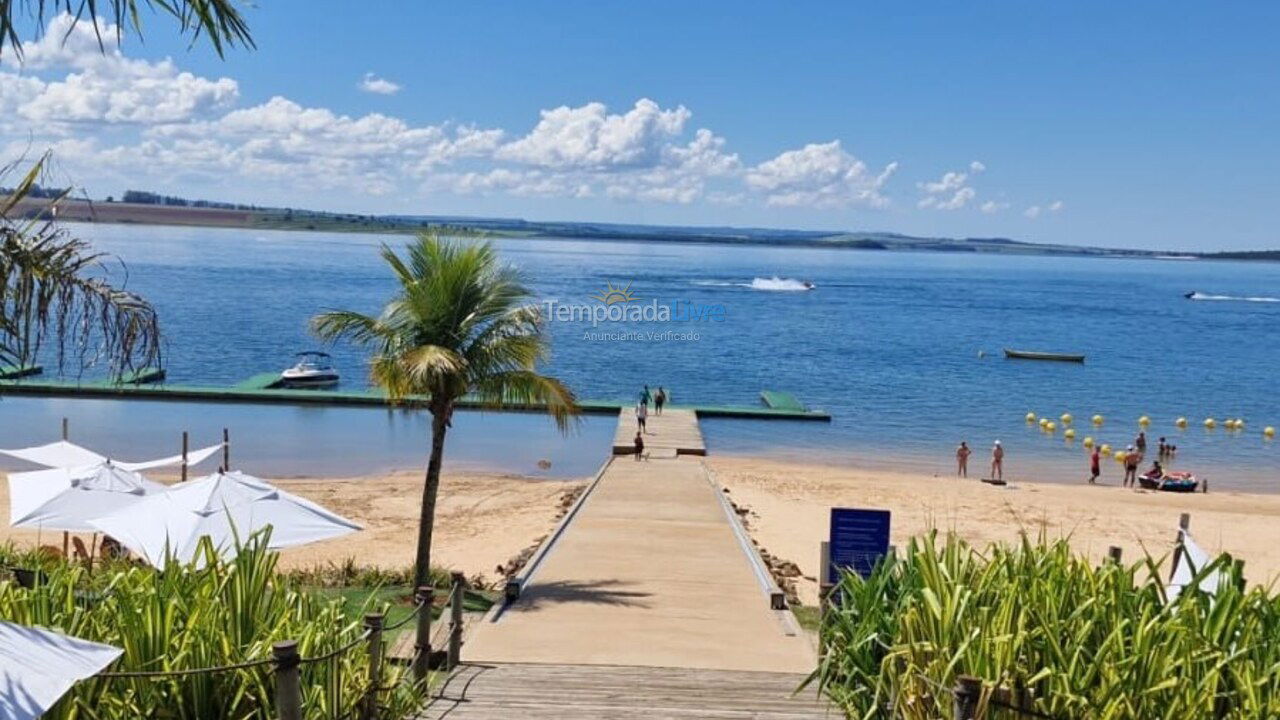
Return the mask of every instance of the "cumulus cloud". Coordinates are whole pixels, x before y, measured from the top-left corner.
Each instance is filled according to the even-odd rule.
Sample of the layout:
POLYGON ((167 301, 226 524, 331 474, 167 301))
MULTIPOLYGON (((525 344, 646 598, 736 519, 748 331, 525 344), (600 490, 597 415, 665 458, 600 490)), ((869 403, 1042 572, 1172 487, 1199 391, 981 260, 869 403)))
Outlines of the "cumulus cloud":
POLYGON ((809 144, 800 149, 787 151, 750 169, 744 177, 748 186, 764 193, 768 204, 776 206, 802 206, 829 208, 856 206, 882 209, 890 203, 881 193, 881 189, 897 168, 897 162, 888 164, 878 173, 871 173, 866 164, 844 150, 839 140, 823 144, 809 144))
MULTIPOLYGON (((63 78, 46 80, 8 70, 0 71, 0 116, 19 118, 42 126, 86 123, 137 124, 176 123, 213 115, 230 108, 238 96, 238 84, 230 78, 208 79, 178 70, 170 58, 154 62, 126 58, 113 47, 103 52, 90 25, 86 23, 73 24, 69 15, 54 17, 44 35, 24 48, 23 71, 49 71, 70 70, 63 78)), ((115 35, 114 24, 101 29, 105 38, 115 35)))
POLYGON ((529 134, 503 146, 496 154, 499 159, 549 168, 569 168, 592 169, 652 165, 659 159, 665 143, 681 134, 692 113, 682 106, 666 111, 651 99, 639 99, 631 110, 623 114, 609 114, 604 103, 594 102, 575 108, 564 106, 541 112, 541 119, 529 134))
MULTIPOLYGON (((976 191, 969 183, 971 176, 984 172, 987 166, 976 160, 969 163, 969 172, 951 171, 945 172, 939 180, 918 182, 917 187, 925 196, 916 203, 919 209, 958 210, 968 205, 977 195, 976 191)), ((984 212, 993 212, 997 209, 992 205, 993 210, 987 211, 986 206, 992 203, 986 203, 982 208, 984 212)))
POLYGON ((401 85, 376 75, 372 72, 368 72, 363 77, 357 87, 364 92, 383 95, 392 95, 397 93, 402 89, 401 85))
POLYGON ((988 200, 980 205, 980 210, 985 214, 996 214, 1009 207, 1009 203, 1005 202, 1000 202, 992 200, 988 200))

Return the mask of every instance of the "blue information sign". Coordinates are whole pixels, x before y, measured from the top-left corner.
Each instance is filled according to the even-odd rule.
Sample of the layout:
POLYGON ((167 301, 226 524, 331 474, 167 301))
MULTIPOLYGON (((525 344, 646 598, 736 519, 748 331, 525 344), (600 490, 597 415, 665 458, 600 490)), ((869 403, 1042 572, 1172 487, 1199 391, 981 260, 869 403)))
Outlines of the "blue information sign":
POLYGON ((829 576, 834 583, 839 580, 841 570, 853 570, 864 578, 869 577, 876 564, 888 553, 890 530, 890 512, 885 510, 842 508, 831 508, 829 546, 831 571, 829 576))

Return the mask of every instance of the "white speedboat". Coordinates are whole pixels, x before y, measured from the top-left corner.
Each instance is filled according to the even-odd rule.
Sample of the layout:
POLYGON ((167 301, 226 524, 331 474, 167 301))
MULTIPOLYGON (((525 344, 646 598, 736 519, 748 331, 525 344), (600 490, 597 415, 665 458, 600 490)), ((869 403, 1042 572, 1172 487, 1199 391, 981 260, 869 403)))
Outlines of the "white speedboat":
POLYGON ((331 387, 337 385, 340 379, 338 372, 333 368, 328 354, 321 352, 311 351, 297 354, 297 361, 295 365, 281 372, 281 383, 282 387, 301 388, 316 388, 331 387))

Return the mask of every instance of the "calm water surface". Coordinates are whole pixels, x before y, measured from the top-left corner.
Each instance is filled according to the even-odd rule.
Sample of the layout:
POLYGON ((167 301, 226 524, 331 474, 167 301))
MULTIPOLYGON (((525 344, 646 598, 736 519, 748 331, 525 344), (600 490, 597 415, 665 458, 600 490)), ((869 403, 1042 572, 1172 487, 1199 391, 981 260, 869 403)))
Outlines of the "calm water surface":
MULTIPOLYGON (((1179 446, 1179 465, 1212 477, 1216 487, 1280 489, 1280 452, 1259 433, 1264 425, 1280 425, 1276 377, 1280 349, 1280 292, 1280 265, 1146 260, 1111 260, 518 239, 496 242, 504 257, 524 268, 540 300, 586 304, 608 284, 629 287, 640 303, 723 308, 724 322, 614 323, 552 322, 553 354, 548 367, 587 399, 631 399, 643 383, 670 387, 676 402, 753 405, 762 389, 786 390, 835 416, 831 424, 716 420, 703 425, 712 451, 890 464, 947 473, 954 444, 964 438, 978 449, 977 462, 996 437, 1006 444, 1011 472, 1074 480, 1084 469, 1082 449, 1024 424, 1024 413, 1077 416, 1077 432, 1121 447, 1132 440, 1140 414, 1152 417, 1151 444, 1163 433, 1179 446), (1007 361, 1000 356, 1002 347, 1087 353, 1085 365, 1007 361), (695 333, 697 340, 601 340, 590 332, 695 333), (1250 424, 1244 433, 1205 432, 1199 422, 1208 417, 1244 417, 1250 424), (818 288, 807 293, 772 289, 772 277, 812 280, 818 288), (1183 299, 1189 290, 1256 301, 1183 299), (1193 428, 1180 432, 1172 425, 1177 416, 1190 418, 1193 428), (1085 420, 1096 412, 1108 418, 1097 430, 1085 420)), ((166 327, 170 382, 228 384, 287 365, 293 352, 315 346, 305 322, 327 307, 375 311, 391 292, 391 280, 375 251, 381 242, 402 245, 406 238, 288 232, 81 225, 74 229, 128 263, 129 286, 157 304, 166 327)), ((72 412, 85 416, 86 429, 122 443, 134 432, 208 416, 207 427, 242 426, 256 444, 242 453, 310 473, 327 464, 344 472, 418 464, 427 430, 421 417, 369 410, 204 405, 174 416, 176 405, 100 403, 80 413, 83 401, 7 399, 0 402, 0 447, 56 432, 56 417, 72 412)), ((454 462, 522 471, 547 454, 558 471, 597 465, 607 448, 612 423, 602 417, 562 440, 541 417, 493 414, 459 423, 454 462)), ((342 344, 331 351, 349 386, 363 385, 362 354, 342 344)))

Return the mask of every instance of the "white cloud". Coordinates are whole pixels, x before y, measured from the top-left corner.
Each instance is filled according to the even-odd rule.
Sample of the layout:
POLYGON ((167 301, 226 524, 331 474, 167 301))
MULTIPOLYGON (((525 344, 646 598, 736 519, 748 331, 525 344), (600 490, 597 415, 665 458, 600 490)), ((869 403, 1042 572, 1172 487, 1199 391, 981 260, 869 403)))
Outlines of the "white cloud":
POLYGON ((1000 202, 992 200, 988 200, 980 205, 980 210, 985 214, 995 214, 1007 209, 1010 205, 1006 202, 1000 202))
MULTIPOLYGON (((53 132, 66 132, 67 128, 46 126, 84 123, 133 124, 175 123, 212 115, 230 108, 238 96, 238 83, 228 78, 210 79, 179 71, 170 58, 154 62, 128 59, 110 44, 104 53, 88 23, 73 24, 69 15, 54 17, 44 35, 24 48, 23 71, 45 71, 72 70, 62 78, 47 80, 10 71, 0 71, 0 115, 27 120, 53 132)), ((114 37, 115 25, 101 28, 104 38, 114 37)))
MULTIPOLYGON (((968 173, 957 171, 948 171, 937 181, 918 182, 917 187, 926 195, 916 203, 919 209, 957 210, 967 206, 976 196, 976 190, 967 184, 970 176, 968 173)), ((976 160, 970 163, 970 171, 976 174, 985 170, 985 166, 976 160)))
POLYGON ((859 207, 882 208, 889 204, 888 198, 881 194, 881 189, 897 168, 897 162, 891 163, 877 174, 871 174, 864 162, 844 151, 839 140, 823 144, 809 144, 798 150, 787 151, 750 169, 745 176, 747 186, 765 193, 767 204, 778 206, 803 206, 819 208, 859 207))
POLYGON ((575 108, 564 106, 541 112, 541 120, 529 134, 500 148, 496 155, 499 159, 548 168, 574 168, 597 169, 612 167, 643 166, 657 164, 667 141, 681 134, 692 113, 682 106, 666 111, 650 99, 641 99, 625 114, 609 114, 604 103, 594 102, 575 108))
POLYGON ((1022 214, 1029 219, 1036 219, 1046 212, 1055 214, 1061 211, 1064 207, 1064 203, 1060 200, 1055 200, 1046 206, 1034 205, 1027 207, 1022 214))
POLYGON ((358 88, 365 92, 384 95, 392 95, 397 93, 402 89, 401 85, 376 75, 372 72, 368 72, 363 77, 359 83, 358 88))

